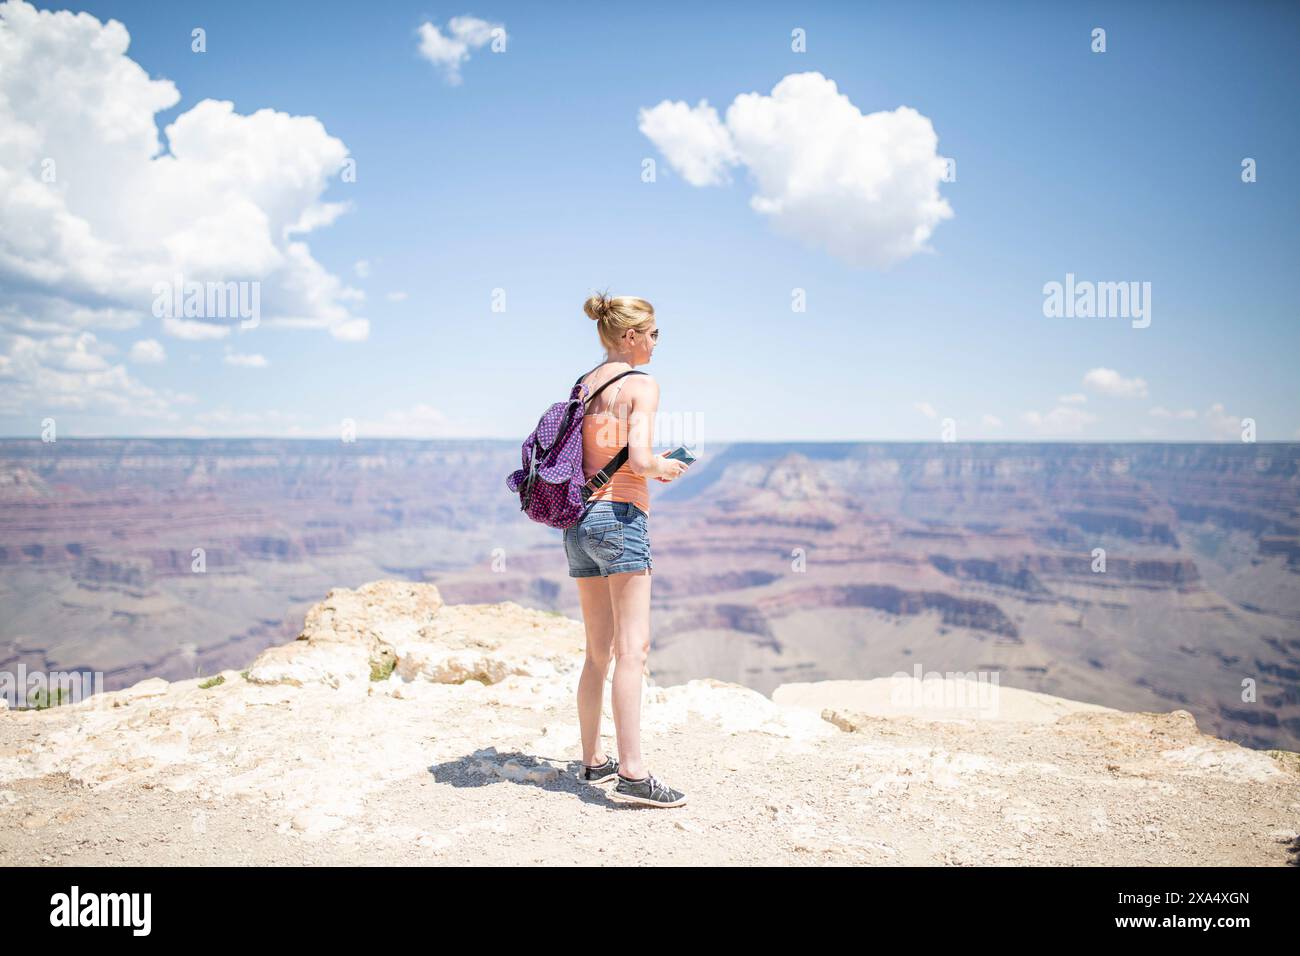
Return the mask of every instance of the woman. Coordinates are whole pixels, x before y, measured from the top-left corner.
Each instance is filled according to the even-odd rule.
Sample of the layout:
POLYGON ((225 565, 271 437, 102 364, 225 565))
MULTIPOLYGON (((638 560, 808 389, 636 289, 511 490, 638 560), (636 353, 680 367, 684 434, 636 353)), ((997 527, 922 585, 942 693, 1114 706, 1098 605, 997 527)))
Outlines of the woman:
POLYGON ((683 805, 687 797, 647 773, 641 758, 639 728, 642 680, 650 644, 649 615, 652 564, 648 528, 649 500, 647 478, 671 482, 686 469, 685 463, 653 454, 651 440, 659 399, 659 386, 649 374, 624 374, 650 361, 659 335, 652 305, 639 297, 591 296, 583 309, 595 322, 608 359, 581 379, 591 389, 582 424, 584 474, 589 479, 627 444, 628 460, 589 499, 579 522, 563 532, 570 576, 576 578, 587 638, 586 658, 577 693, 583 753, 582 779, 596 784, 618 779, 610 799, 662 807, 683 805), (599 752, 603 691, 611 655, 615 658, 612 705, 619 755, 616 761, 599 752), (596 390, 618 376, 618 380, 595 396, 596 390))

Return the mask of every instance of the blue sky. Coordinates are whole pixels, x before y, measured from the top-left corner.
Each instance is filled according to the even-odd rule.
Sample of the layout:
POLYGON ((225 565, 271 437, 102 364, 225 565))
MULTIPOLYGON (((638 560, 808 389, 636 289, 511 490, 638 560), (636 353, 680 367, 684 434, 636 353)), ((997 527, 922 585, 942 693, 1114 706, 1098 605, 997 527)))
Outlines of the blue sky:
MULTIPOLYGON (((1294 281, 1300 208, 1296 106, 1300 77, 1292 48, 1300 21, 1296 5, 1050 4, 505 4, 432 8, 426 5, 88 3, 70 8, 122 22, 132 37, 126 57, 177 86, 180 101, 155 115, 160 129, 205 99, 228 100, 241 116, 266 108, 318 120, 357 163, 354 184, 332 177, 320 200, 350 208, 303 238, 318 265, 365 295, 346 306, 369 323, 364 339, 265 324, 218 341, 171 336, 149 311, 94 327, 77 351, 137 398, 78 401, 65 352, 22 330, 24 383, 0 409, 3 434, 36 438, 47 414, 59 421, 59 435, 335 435, 341 418, 357 419, 360 433, 523 439, 543 409, 603 356, 581 303, 594 288, 650 299, 662 336, 650 371, 661 382, 663 414, 693 417, 696 441, 940 440, 948 418, 957 440, 1239 440, 1241 418, 1254 419, 1259 441, 1300 440, 1300 390, 1294 370, 1300 337, 1294 281), (770 94, 783 77, 812 72, 831 80, 862 114, 911 107, 929 120, 958 177, 938 187, 951 209, 920 251, 886 268, 863 267, 780 231, 750 205, 756 182, 743 164, 725 185, 691 186, 638 126, 639 111, 668 100, 725 110, 740 93, 770 94), (1135 329, 1127 318, 1046 318, 1043 285, 1076 280, 1150 282, 1150 326, 1135 329), (505 26, 507 51, 471 50, 456 85, 420 51, 419 27, 463 14, 505 26), (132 362, 132 345, 145 338, 160 344, 165 360, 132 362), (1242 158, 1257 160, 1257 182, 1241 182, 1242 158), (192 28, 206 30, 207 52, 191 52, 192 28), (806 30, 807 53, 791 52, 792 29, 806 30), (1091 52, 1093 27, 1106 29, 1106 52, 1091 52), (791 311, 794 288, 806 290, 807 312, 791 311), (644 159, 657 161, 657 181, 641 182, 644 159), (491 311, 496 288, 506 290, 506 312, 491 311), (230 354, 261 356, 260 364, 231 364, 230 354), (62 369, 55 380, 36 367, 44 360, 62 369)), ((0 289, 22 284, 0 270, 0 289)))

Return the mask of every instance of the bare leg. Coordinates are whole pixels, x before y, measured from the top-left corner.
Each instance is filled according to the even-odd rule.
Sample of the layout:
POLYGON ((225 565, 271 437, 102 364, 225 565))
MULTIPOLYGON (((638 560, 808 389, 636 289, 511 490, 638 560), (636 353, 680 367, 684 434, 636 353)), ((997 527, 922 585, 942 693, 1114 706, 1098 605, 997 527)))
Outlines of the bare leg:
POLYGON ((576 578, 586 635, 586 657, 578 688, 577 703, 584 765, 595 766, 604 763, 607 757, 600 748, 600 731, 604 686, 611 656, 615 625, 607 578, 599 576, 576 578))
POLYGON ((608 581, 615 625, 613 647, 615 662, 612 695, 612 707, 619 753, 620 773, 629 778, 639 779, 645 776, 640 744, 640 719, 642 680, 648 657, 650 642, 649 612, 652 576, 648 570, 609 575, 608 581))

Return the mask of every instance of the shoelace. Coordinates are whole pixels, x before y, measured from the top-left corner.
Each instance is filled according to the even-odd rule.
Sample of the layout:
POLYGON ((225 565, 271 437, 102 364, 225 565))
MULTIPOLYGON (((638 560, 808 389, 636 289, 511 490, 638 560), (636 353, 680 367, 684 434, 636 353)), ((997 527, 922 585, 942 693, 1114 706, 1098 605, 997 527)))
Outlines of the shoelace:
POLYGON ((661 793, 665 796, 671 799, 673 796, 671 789, 666 786, 652 774, 648 774, 645 778, 635 781, 625 781, 640 784, 644 784, 648 787, 650 798, 654 798, 661 793))

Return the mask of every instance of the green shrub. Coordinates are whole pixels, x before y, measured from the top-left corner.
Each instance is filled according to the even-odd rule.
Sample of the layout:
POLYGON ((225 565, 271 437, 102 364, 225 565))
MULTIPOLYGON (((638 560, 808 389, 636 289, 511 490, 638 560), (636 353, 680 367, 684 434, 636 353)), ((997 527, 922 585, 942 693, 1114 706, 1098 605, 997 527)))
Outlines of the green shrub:
POLYGON ((65 689, 56 687, 53 695, 47 690, 37 690, 27 698, 27 706, 16 709, 23 710, 43 710, 63 703, 65 696, 71 696, 65 689))

